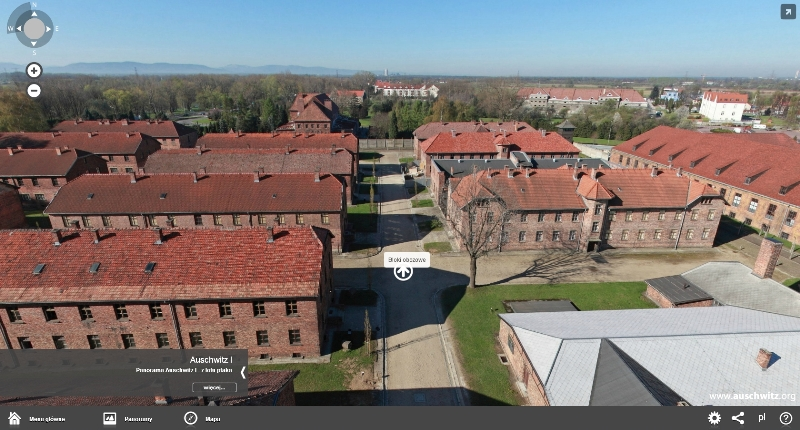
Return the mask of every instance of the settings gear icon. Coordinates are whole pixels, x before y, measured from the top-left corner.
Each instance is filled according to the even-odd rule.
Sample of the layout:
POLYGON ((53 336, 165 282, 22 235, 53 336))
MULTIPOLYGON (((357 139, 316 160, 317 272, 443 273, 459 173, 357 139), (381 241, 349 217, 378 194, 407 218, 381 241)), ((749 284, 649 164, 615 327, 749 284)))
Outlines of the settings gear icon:
POLYGON ((721 422, 721 415, 717 411, 713 411, 708 415, 708 419, 709 423, 716 426, 717 425, 721 422))

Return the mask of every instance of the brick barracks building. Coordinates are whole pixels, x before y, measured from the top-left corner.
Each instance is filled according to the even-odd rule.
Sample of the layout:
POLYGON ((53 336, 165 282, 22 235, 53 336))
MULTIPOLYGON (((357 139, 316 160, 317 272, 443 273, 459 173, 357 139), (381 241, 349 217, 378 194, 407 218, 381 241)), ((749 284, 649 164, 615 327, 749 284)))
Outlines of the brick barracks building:
POLYGON ((670 168, 681 168, 686 176, 708 185, 721 195, 725 203, 725 215, 738 221, 793 242, 798 242, 800 231, 797 226, 798 216, 800 212, 800 176, 795 167, 800 164, 800 146, 783 133, 729 134, 708 134, 666 127, 658 127, 613 148, 610 162, 617 167, 628 168, 655 166, 661 169, 670 168))
POLYGON ((320 134, 325 134, 346 131, 351 131, 359 126, 358 120, 354 120, 340 115, 338 105, 332 101, 328 95, 323 93, 302 93, 297 95, 289 111, 289 123, 280 126, 277 130, 283 132, 296 132, 320 134))
POLYGON ((310 227, 275 228, 134 230, 130 229, 73 230, 16 230, 0 232, 0 308, 1 349, 78 349, 235 348, 248 349, 250 359, 263 360, 273 357, 319 357, 332 282, 331 245, 329 231, 310 227))
POLYGON ((413 132, 414 140, 414 151, 416 160, 421 160, 427 145, 423 143, 440 133, 449 133, 454 130, 457 133, 482 132, 491 132, 500 133, 504 130, 516 133, 519 132, 539 132, 537 130, 525 122, 485 122, 481 121, 457 122, 433 122, 421 125, 413 132))
POLYGON ((62 188, 45 212, 49 216, 53 226, 91 228, 137 229, 155 227, 178 227, 183 228, 212 227, 241 228, 256 226, 314 226, 329 230, 333 235, 333 248, 341 251, 341 234, 346 221, 346 208, 343 185, 331 174, 278 174, 272 175, 260 173, 239 174, 205 173, 147 174, 141 172, 137 174, 84 175, 62 188))
MULTIPOLYGON (((554 169, 542 170, 526 169, 486 170, 461 178, 452 178, 450 182, 447 215, 456 218, 457 224, 466 226, 469 221, 468 204, 478 198, 486 202, 478 211, 494 211, 494 215, 480 215, 490 217, 508 213, 508 220, 491 241, 499 251, 511 250, 566 249, 593 251, 609 248, 691 248, 712 246, 723 207, 719 194, 705 185, 674 172, 651 169, 590 169, 554 169)), ((458 243, 463 239, 456 235, 458 243)))
POLYGON ((24 213, 17 190, 12 186, 0 183, 0 229, 6 229, 23 228, 26 226, 26 222, 24 213))
POLYGON ((63 121, 54 126, 52 130, 66 132, 98 133, 111 132, 119 132, 138 133, 150 136, 160 142, 162 147, 170 149, 194 147, 198 139, 197 132, 191 128, 172 121, 150 120, 135 121, 127 120, 114 121, 110 120, 84 120, 79 119, 63 121))
POLYGON ((161 149, 161 144, 153 138, 136 132, 105 132, 101 133, 93 132, 46 132, 42 133, 24 133, 4 134, 0 135, 0 148, 19 148, 26 149, 49 148, 74 149, 97 155, 107 161, 108 170, 112 173, 123 172, 134 172, 143 165, 148 156, 161 149))
POLYGON ((7 148, 0 152, 0 182, 17 187, 23 205, 27 207, 42 207, 48 204, 63 185, 85 173, 108 173, 107 161, 100 157, 80 150, 57 148, 46 149, 21 149, 7 148))
POLYGON ((320 149, 312 148, 291 148, 288 152, 284 149, 224 148, 213 149, 200 147, 192 149, 162 150, 149 157, 144 169, 150 173, 192 173, 205 168, 207 173, 249 173, 262 170, 267 174, 292 173, 313 173, 323 171, 331 173, 347 187, 346 195, 348 205, 352 200, 354 177, 356 173, 353 162, 353 154, 343 148, 320 149))

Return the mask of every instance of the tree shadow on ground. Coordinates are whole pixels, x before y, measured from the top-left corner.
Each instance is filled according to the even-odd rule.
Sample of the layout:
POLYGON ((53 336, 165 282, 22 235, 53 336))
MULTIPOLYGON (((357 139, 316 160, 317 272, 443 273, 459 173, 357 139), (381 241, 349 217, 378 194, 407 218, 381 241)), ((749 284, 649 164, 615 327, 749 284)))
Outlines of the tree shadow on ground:
MULTIPOLYGON (((496 285, 503 284, 520 279, 539 279, 551 284, 561 282, 566 276, 573 276, 586 270, 595 271, 598 269, 593 265, 586 266, 585 263, 592 260, 589 255, 581 251, 562 249, 554 249, 537 256, 527 268, 521 272, 485 285, 496 285)), ((596 265, 604 262, 599 262, 595 261, 596 265)))

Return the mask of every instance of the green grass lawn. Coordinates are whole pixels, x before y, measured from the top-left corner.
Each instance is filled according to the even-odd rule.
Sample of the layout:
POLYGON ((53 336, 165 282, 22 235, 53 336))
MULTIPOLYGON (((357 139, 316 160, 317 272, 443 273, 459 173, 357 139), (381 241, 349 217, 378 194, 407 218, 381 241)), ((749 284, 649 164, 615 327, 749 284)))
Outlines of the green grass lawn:
POLYGON ((429 199, 422 199, 420 200, 413 200, 412 203, 412 207, 415 208, 434 207, 433 200, 429 199))
POLYGON ((452 287, 444 291, 441 298, 443 310, 453 327, 457 346, 465 374, 466 383, 474 394, 471 403, 475 405, 489 405, 518 404, 519 398, 516 391, 511 386, 508 367, 501 364, 496 354, 500 351, 495 340, 499 330, 499 320, 496 310, 504 313, 503 301, 510 300, 554 299, 569 299, 581 310, 655 308, 654 304, 642 296, 647 286, 644 282, 626 282, 620 283, 513 285, 487 286, 469 290, 464 286, 452 287))
POLYGON ((43 214, 41 210, 35 210, 31 211, 25 211, 25 216, 28 226, 32 228, 37 228, 48 229, 52 228, 52 226, 48 216, 43 214))
POLYGON ((378 178, 374 176, 364 176, 361 182, 367 184, 376 183, 378 182, 378 178))
POLYGON ((414 161, 414 157, 403 157, 399 159, 399 163, 401 164, 405 164, 410 163, 414 161))
POLYGON ((418 223, 418 228, 423 231, 439 231, 443 230, 443 224, 438 218, 434 218, 429 220, 418 223))
POLYGON ((361 391, 347 393, 351 380, 363 371, 370 375, 375 355, 375 337, 373 333, 373 352, 371 356, 366 353, 363 331, 354 331, 352 335, 353 349, 349 351, 341 351, 341 343, 348 338, 347 332, 336 332, 333 341, 334 349, 339 348, 332 354, 330 363, 318 364, 305 364, 299 363, 267 365, 251 365, 248 370, 300 370, 294 384, 297 404, 305 406, 320 405, 326 406, 337 405, 369 405, 374 404, 378 393, 361 391))
POLYGON ((371 126, 371 124, 372 118, 368 117, 366 118, 359 119, 361 127, 367 127, 371 126))
POLYGON ((783 282, 783 286, 784 285, 796 291, 800 292, 800 278, 789 278, 783 282))
POLYGON ((452 249, 450 242, 430 242, 423 245, 424 250, 431 253, 435 253, 450 252, 452 249))
POLYGON ((368 233, 377 232, 377 223, 378 219, 377 210, 377 204, 373 205, 373 213, 370 212, 370 203, 363 203, 358 205, 348 206, 348 219, 354 226, 355 231, 368 233))
POLYGON ((596 138, 573 137, 573 141, 577 143, 594 144, 610 146, 616 146, 624 141, 618 140, 609 140, 596 138))
POLYGON ((767 116, 763 116, 759 119, 761 119, 761 124, 767 124, 770 119, 772 122, 772 126, 785 126, 785 118, 767 116))

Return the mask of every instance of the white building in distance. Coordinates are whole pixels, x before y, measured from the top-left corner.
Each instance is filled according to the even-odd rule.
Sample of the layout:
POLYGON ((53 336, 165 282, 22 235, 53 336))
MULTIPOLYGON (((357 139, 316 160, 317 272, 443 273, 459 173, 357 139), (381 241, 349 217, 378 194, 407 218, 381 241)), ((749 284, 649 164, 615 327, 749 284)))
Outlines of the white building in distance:
POLYGON ((747 94, 707 91, 706 91, 703 96, 699 113, 706 117, 712 121, 741 121, 743 112, 749 109, 748 98, 747 94))
POLYGON ((405 83, 377 80, 374 86, 375 90, 375 93, 381 93, 387 96, 396 95, 404 97, 419 97, 423 98, 429 96, 434 98, 438 97, 439 88, 434 85, 427 86, 426 84, 421 85, 403 84, 405 83))

